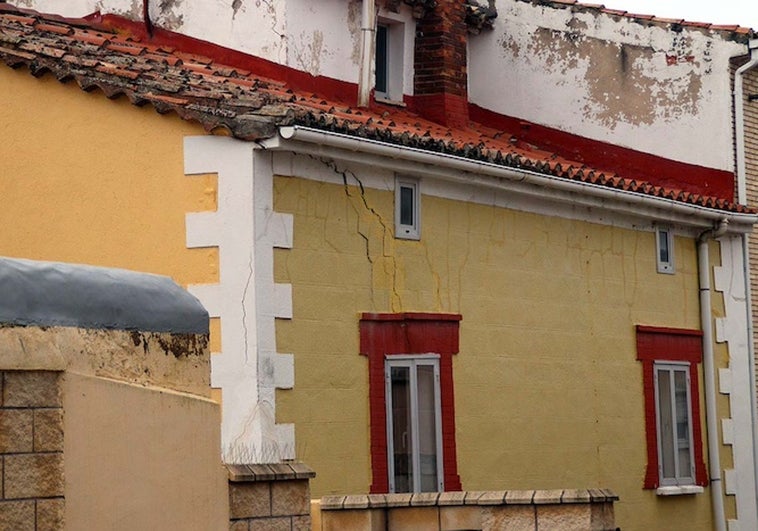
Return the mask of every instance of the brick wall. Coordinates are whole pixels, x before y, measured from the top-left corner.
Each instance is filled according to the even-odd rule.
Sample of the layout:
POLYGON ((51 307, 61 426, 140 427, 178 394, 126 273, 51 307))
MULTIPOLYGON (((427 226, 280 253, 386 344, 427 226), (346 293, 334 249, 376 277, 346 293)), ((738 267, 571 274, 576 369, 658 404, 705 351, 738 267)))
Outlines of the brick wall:
POLYGON ((227 465, 229 480, 230 531, 307 531, 311 529, 309 480, 316 475, 308 466, 299 463, 266 465, 227 465))
MULTIPOLYGON (((744 90, 745 145, 746 165, 746 181, 747 201, 748 205, 754 208, 758 208, 758 101, 748 102, 748 94, 758 94, 758 70, 754 69, 745 74, 743 78, 744 90)), ((754 344, 758 351, 758 235, 754 229, 749 238, 749 260, 751 271, 750 280, 754 344)), ((758 366, 754 369, 758 372, 758 366)))
POLYGON ((462 0, 438 0, 436 7, 428 11, 422 19, 418 21, 414 57, 414 91, 416 110, 427 118, 452 127, 464 127, 468 126, 467 69, 467 27, 465 23, 465 8, 462 0))
POLYGON ((53 371, 0 371, 1 398, 0 411, 0 457, 2 476, 2 500, 0 504, 0 529, 18 531, 33 530, 46 531, 63 529, 64 512, 63 437, 63 413, 61 399, 61 372, 53 371))

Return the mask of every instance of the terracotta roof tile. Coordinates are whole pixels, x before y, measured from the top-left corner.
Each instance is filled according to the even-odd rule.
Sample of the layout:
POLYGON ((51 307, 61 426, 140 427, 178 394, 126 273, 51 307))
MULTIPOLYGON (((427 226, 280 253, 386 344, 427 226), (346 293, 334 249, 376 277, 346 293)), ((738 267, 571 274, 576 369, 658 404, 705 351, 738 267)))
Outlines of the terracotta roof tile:
MULTIPOLYGON (((109 99, 124 95, 136 106, 149 102, 159 113, 175 112, 184 119, 196 121, 207 131, 223 130, 240 139, 255 140, 275 135, 279 125, 297 125, 482 161, 518 169, 529 169, 562 178, 719 209, 747 213, 745 207, 711 197, 657 186, 635 175, 619 176, 610 168, 593 168, 517 138, 518 130, 527 131, 532 125, 520 122, 512 132, 474 123, 467 129, 451 129, 424 119, 407 109, 378 104, 370 109, 358 109, 311 91, 293 90, 284 81, 261 76, 231 65, 226 65, 204 56, 175 50, 172 46, 154 44, 81 20, 67 21, 0 4, 0 60, 13 67, 26 64, 34 76, 50 72, 62 81, 73 79, 84 90, 100 89, 109 99)), ((565 5, 581 5, 572 0, 561 0, 550 3, 565 5)))
POLYGON ((675 19, 660 17, 650 14, 637 14, 614 9, 606 8, 601 4, 579 2, 575 0, 519 0, 525 2, 536 3, 540 5, 552 5, 558 8, 565 8, 570 5, 573 9, 584 9, 593 10, 608 14, 656 24, 667 25, 678 25, 709 30, 724 33, 728 36, 736 34, 742 36, 752 37, 756 33, 750 28, 744 27, 737 25, 721 25, 689 21, 682 19, 675 19))

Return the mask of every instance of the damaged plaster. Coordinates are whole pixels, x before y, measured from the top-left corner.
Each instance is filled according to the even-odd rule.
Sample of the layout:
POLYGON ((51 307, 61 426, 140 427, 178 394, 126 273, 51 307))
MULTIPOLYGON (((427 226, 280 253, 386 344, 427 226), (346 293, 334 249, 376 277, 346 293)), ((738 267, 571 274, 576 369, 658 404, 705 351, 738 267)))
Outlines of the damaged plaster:
POLYGON ((716 32, 676 25, 652 24, 590 10, 562 9, 525 2, 507 2, 500 5, 501 16, 496 19, 494 31, 470 39, 469 94, 473 103, 506 115, 531 121, 583 136, 698 165, 727 170, 732 168, 728 64, 730 57, 744 52, 744 46, 716 32), (671 142, 678 137, 688 141, 671 142))

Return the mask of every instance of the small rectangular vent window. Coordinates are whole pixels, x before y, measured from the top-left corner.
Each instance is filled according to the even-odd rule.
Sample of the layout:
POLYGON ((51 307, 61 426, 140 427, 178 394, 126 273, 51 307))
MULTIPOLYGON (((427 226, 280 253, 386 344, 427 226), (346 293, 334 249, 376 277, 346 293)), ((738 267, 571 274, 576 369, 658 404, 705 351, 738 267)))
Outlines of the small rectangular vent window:
POLYGON ((657 262, 657 271, 660 273, 675 274, 674 257, 673 236, 671 230, 666 227, 657 227, 656 232, 657 262))
POLYGON ((419 182, 418 180, 405 177, 397 177, 395 185, 395 234, 397 238, 420 240, 420 203, 419 182))

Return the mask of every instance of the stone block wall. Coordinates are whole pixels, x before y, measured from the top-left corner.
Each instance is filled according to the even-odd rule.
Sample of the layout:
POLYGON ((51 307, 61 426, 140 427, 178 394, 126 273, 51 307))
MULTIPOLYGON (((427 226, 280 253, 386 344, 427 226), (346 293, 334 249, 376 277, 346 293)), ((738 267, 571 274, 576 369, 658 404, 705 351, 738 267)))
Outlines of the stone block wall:
POLYGON ((404 494, 383 494, 348 496, 331 496, 322 498, 320 504, 314 504, 314 531, 372 531, 376 529, 388 529, 394 531, 497 531, 505 529, 525 531, 616 531, 613 504, 618 498, 614 493, 605 489, 575 490, 459 492, 404 494))
POLYGON ((309 480, 315 476, 313 470, 299 462, 267 465, 226 465, 229 475, 229 491, 230 531, 309 531, 311 527, 309 480))
POLYGON ((61 391, 62 372, 36 370, 0 371, 0 470, 2 474, 2 499, 0 503, 0 530, 27 531, 48 531, 64 529, 63 413, 61 391))

